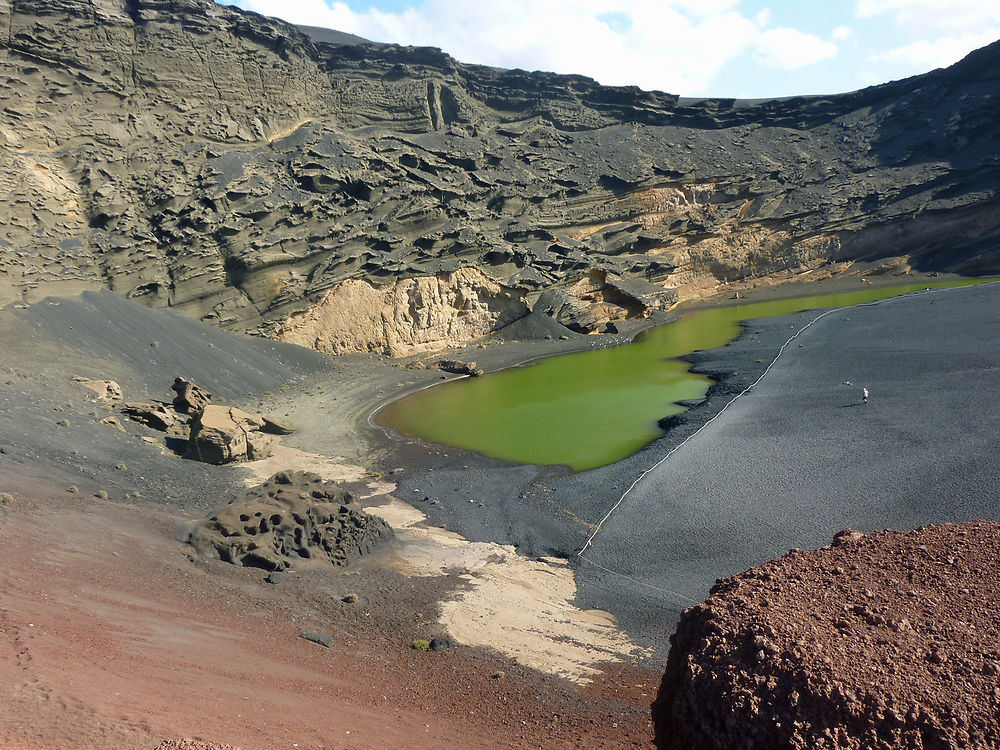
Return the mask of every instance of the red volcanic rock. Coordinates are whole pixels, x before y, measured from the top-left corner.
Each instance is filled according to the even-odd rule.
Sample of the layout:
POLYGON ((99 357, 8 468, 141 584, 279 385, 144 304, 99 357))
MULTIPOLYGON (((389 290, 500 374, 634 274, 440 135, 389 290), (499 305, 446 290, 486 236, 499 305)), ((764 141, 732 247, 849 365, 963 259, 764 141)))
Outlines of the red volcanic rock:
POLYGON ((653 712, 658 748, 708 750, 806 748, 1000 748, 1000 523, 974 522, 924 527, 910 532, 881 531, 865 536, 847 529, 836 536, 835 545, 815 551, 795 550, 760 567, 719 581, 705 602, 682 613, 653 712))

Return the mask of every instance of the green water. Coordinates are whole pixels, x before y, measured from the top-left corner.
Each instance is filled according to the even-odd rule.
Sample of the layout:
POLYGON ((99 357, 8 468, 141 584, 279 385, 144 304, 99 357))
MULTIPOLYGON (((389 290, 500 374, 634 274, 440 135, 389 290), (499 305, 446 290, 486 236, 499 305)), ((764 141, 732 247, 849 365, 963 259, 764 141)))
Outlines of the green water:
POLYGON ((478 378, 465 378, 429 388, 389 404, 378 413, 378 423, 428 440, 515 462, 567 466, 577 471, 599 467, 629 456, 663 434, 657 423, 660 418, 685 411, 676 401, 702 398, 713 382, 706 376, 690 373, 688 363, 675 359, 692 352, 724 346, 740 334, 742 320, 786 315, 809 309, 839 307, 870 302, 933 286, 956 286, 972 284, 977 280, 860 289, 852 292, 753 303, 694 311, 675 322, 643 331, 631 344, 552 357, 478 378))

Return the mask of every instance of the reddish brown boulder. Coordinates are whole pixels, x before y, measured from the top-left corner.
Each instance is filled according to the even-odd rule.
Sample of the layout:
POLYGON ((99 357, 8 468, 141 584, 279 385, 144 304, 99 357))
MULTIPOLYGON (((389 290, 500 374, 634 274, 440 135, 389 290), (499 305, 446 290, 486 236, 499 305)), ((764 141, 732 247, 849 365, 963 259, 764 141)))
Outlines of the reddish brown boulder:
POLYGON ((810 552, 796 550, 761 567, 719 581, 704 603, 684 611, 675 636, 653 712, 659 749, 801 748, 1000 748, 1000 523, 972 522, 925 527, 911 532, 882 531, 864 536, 848 530, 837 535, 837 545, 810 552))

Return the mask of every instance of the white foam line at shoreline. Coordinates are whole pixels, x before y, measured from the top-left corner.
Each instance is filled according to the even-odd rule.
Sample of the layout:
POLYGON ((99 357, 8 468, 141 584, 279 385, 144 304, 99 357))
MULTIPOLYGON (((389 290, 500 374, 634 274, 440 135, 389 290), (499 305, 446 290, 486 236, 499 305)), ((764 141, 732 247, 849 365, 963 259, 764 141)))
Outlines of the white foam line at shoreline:
MULTIPOLYGON (((873 306, 915 295, 966 289, 1000 282, 986 282, 987 283, 962 286, 929 288, 870 302, 833 308, 818 315, 797 331, 780 347, 774 358, 760 376, 723 406, 721 410, 669 451, 665 456, 641 473, 630 485, 603 517, 576 555, 578 559, 614 574, 637 582, 655 589, 659 588, 640 581, 626 574, 612 570, 584 557, 584 553, 592 546, 594 540, 604 525, 635 487, 651 472, 660 466, 689 441, 700 433, 719 417, 736 401, 761 382, 784 352, 788 345, 819 320, 831 314, 855 308, 873 306)), ((674 593, 663 589, 657 589, 666 593, 674 593)))

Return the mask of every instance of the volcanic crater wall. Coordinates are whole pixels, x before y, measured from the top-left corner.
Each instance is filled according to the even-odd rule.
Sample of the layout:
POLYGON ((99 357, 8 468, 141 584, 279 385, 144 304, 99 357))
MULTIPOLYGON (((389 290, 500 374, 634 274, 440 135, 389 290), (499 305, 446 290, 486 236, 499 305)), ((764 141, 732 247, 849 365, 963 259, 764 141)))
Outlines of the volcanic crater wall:
MULTIPOLYGON (((435 49, 315 42, 292 25, 202 0, 0 0, 0 304, 103 286, 153 306, 170 306, 228 329, 298 338, 330 351, 377 350, 395 353, 457 343, 503 324, 551 287, 569 290, 589 279, 641 280, 677 300, 710 294, 722 285, 898 256, 921 268, 978 272, 998 269, 1000 142, 995 103, 1000 89, 1000 44, 978 51, 951 68, 850 94, 757 102, 681 99, 670 94, 600 86, 588 78, 463 65, 435 49), (330 319, 332 302, 366 288, 380 312, 346 332, 330 319), (405 290, 437 289, 423 316, 410 302, 429 295, 405 290), (456 277, 478 272, 474 301, 456 277), (305 333, 311 320, 331 329, 305 333)), ((646 312, 648 293, 615 312, 608 292, 593 309, 595 321, 646 312)))

